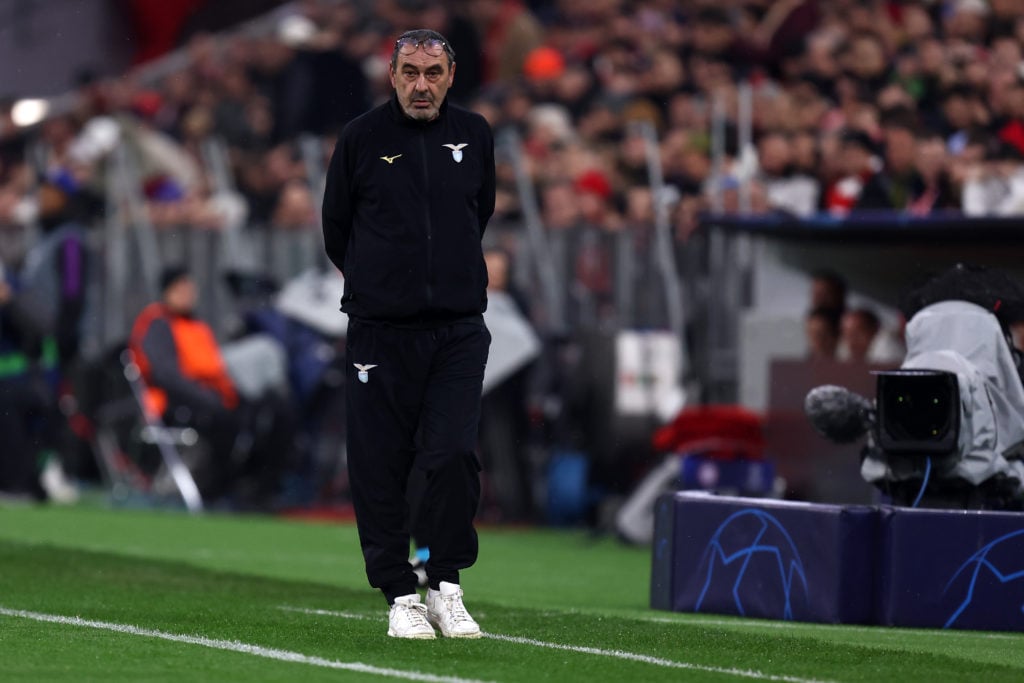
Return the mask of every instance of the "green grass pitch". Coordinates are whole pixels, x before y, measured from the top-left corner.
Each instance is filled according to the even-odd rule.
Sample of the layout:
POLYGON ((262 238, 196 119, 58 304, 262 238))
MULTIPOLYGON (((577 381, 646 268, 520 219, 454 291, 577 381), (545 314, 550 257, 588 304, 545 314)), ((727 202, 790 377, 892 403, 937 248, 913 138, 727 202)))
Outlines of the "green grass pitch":
POLYGON ((466 603, 486 633, 481 640, 400 641, 386 637, 385 601, 367 586, 352 524, 296 522, 270 518, 75 507, 0 506, 0 681, 168 681, 476 681, 900 681, 1024 681, 1024 634, 844 627, 657 612, 647 609, 650 553, 574 531, 483 529, 479 563, 463 575, 466 603))

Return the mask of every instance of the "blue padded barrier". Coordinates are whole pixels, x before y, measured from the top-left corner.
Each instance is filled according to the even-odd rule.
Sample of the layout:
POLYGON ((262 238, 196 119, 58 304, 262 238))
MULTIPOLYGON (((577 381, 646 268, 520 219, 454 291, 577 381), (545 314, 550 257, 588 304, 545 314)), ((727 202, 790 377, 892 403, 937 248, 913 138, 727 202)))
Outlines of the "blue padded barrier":
POLYGON ((878 516, 875 509, 862 506, 840 506, 710 495, 702 492, 678 492, 662 495, 656 503, 651 592, 652 608, 829 623, 873 623, 875 609, 874 598, 878 516))
POLYGON ((1024 513, 826 505, 712 495, 704 492, 676 492, 660 496, 655 507, 655 533, 652 551, 651 606, 658 609, 818 622, 873 624, 907 627, 1024 631, 1024 513))
POLYGON ((879 623, 891 626, 1024 631, 1024 515, 1019 513, 882 508, 880 512, 882 540, 879 591, 879 623))

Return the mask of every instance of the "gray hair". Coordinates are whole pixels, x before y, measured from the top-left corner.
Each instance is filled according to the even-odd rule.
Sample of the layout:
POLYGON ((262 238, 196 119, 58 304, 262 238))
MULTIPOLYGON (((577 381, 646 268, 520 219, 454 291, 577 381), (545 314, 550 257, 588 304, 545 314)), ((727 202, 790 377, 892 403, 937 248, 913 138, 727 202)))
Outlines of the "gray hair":
POLYGON ((400 45, 403 40, 411 40, 418 43, 423 41, 432 40, 437 40, 441 42, 445 53, 448 59, 449 69, 455 62, 455 53, 450 44, 444 36, 436 31, 428 29, 416 29, 407 31, 399 36, 394 45, 390 64, 392 71, 396 68, 400 45))

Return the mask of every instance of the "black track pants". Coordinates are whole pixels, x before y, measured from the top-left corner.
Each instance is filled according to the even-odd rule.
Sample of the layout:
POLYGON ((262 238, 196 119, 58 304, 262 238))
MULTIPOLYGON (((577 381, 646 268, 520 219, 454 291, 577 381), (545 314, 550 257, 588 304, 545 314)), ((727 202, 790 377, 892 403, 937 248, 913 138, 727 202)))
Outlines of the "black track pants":
POLYGON ((479 546, 473 523, 480 497, 479 464, 476 453, 482 382, 491 336, 482 322, 462 322, 427 330, 398 328, 350 319, 347 334, 347 454, 350 485, 369 585, 381 589, 388 600, 416 591, 416 578, 409 565, 410 535, 406 487, 413 464, 425 471, 427 480, 424 528, 429 538, 430 556, 426 569, 432 587, 443 581, 459 583, 459 571, 474 564, 479 546))

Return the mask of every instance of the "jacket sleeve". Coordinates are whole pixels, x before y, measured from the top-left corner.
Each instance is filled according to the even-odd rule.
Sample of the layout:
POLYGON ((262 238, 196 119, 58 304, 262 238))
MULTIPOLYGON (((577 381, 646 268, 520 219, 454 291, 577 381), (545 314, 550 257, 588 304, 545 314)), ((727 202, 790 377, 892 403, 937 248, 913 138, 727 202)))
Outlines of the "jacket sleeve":
POLYGON ((154 386, 165 391, 172 403, 183 403, 197 409, 213 412, 223 410, 224 406, 220 396, 216 391, 186 377, 181 371, 177 352, 172 332, 166 320, 156 319, 150 324, 141 341, 142 350, 149 362, 150 368, 149 382, 154 386))
POLYGON ((322 213, 322 220, 325 248, 327 255, 340 272, 344 272, 344 265, 352 224, 351 169, 349 168, 348 139, 347 131, 343 131, 336 145, 329 164, 326 176, 322 213))
POLYGON ((485 153, 483 169, 483 181, 477 199, 479 227, 480 235, 483 235, 489 220, 493 214, 495 208, 496 188, 496 177, 493 134, 489 125, 484 121, 485 146, 484 144, 485 153))

